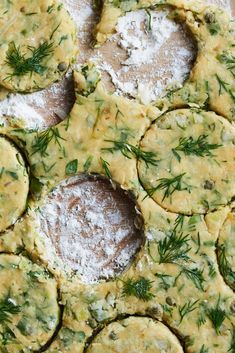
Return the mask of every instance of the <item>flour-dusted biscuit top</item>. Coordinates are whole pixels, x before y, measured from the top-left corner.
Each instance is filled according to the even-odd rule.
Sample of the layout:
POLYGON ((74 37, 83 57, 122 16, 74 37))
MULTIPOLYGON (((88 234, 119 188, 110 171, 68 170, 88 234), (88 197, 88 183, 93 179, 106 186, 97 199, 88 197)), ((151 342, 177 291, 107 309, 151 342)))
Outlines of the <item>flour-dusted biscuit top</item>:
POLYGON ((202 214, 215 210, 222 206, 227 205, 231 201, 235 194, 235 171, 234 167, 235 151, 235 129, 228 121, 212 112, 207 112, 191 109, 180 109, 166 114, 160 119, 155 122, 147 132, 142 141, 140 147, 144 150, 151 151, 156 154, 158 161, 158 166, 147 165, 140 160, 138 164, 139 174, 142 183, 149 196, 153 198, 158 204, 169 211, 188 215, 197 213, 202 214))
POLYGON ((87 353, 111 353, 115 352, 120 353, 138 353, 142 352, 151 353, 183 353, 183 350, 178 340, 164 324, 155 321, 149 318, 139 317, 130 317, 126 319, 112 323, 103 329, 96 337, 89 348, 87 353))
POLYGON ((23 159, 20 153, 9 141, 2 137, 0 137, 0 232, 3 231, 17 220, 25 210, 28 195, 29 185, 29 177, 27 172, 27 168, 23 159))
POLYGON ((46 0, 34 1, 28 0, 14 1, 2 0, 0 6, 0 84, 10 90, 15 91, 29 92, 46 87, 63 76, 76 55, 77 51, 77 38, 75 25, 67 12, 61 4, 55 0, 46 0))
POLYGON ((20 256, 1 254, 0 257, 0 341, 1 339, 0 350, 3 352, 15 353, 24 352, 31 352, 39 349, 47 343, 55 331, 59 321, 59 307, 57 301, 57 286, 56 282, 48 271, 24 257, 20 256))

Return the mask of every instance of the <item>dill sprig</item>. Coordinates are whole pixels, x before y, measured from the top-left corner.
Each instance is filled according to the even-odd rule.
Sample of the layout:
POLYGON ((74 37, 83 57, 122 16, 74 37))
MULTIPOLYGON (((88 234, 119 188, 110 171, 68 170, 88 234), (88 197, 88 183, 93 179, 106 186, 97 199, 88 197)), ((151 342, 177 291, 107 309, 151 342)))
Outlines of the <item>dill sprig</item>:
POLYGON ((185 217, 185 215, 179 214, 176 219, 174 223, 174 230, 176 230, 178 228, 181 230, 183 226, 185 217))
POLYGON ((203 270, 199 270, 198 268, 194 268, 192 269, 185 267, 183 267, 180 273, 180 276, 183 272, 187 278, 193 282, 196 288, 202 291, 205 291, 203 284, 205 281, 204 277, 203 276, 203 270))
POLYGON ((209 349, 207 348, 205 348, 207 347, 203 344, 201 348, 199 353, 209 353, 209 349))
POLYGON ((234 57, 231 53, 227 52, 223 52, 223 53, 217 56, 217 59, 222 63, 230 64, 234 64, 235 66, 235 55, 234 57))
POLYGON ((217 253, 219 268, 221 273, 224 278, 234 290, 235 288, 235 273, 232 269, 230 265, 226 256, 226 249, 224 244, 222 244, 218 246, 218 250, 217 253))
POLYGON ((162 273, 155 273, 155 276, 160 279, 159 287, 165 289, 163 290, 168 290, 171 286, 172 288, 173 283, 175 282, 174 277, 171 276, 164 273, 160 274, 162 273))
POLYGON ((150 151, 144 151, 139 148, 132 145, 124 141, 122 141, 104 140, 107 142, 113 143, 113 147, 106 148, 102 148, 103 151, 105 151, 109 152, 113 154, 114 152, 119 151, 123 154, 123 156, 129 159, 133 156, 135 156, 139 161, 140 159, 144 161, 147 167, 148 167, 150 163, 152 165, 157 166, 159 161, 156 159, 156 155, 154 152, 150 151))
POLYGON ((47 150, 48 146, 52 140, 56 144, 61 148, 60 140, 66 140, 62 137, 61 137, 60 133, 57 127, 53 127, 41 133, 37 133, 37 134, 34 141, 32 145, 32 155, 36 153, 40 153, 41 157, 42 155, 43 157, 48 155, 47 150))
POLYGON ((217 334, 217 336, 220 332, 220 328, 227 315, 226 314, 225 310, 223 310, 220 306, 220 295, 219 297, 215 307, 212 307, 207 310, 207 315, 211 322, 217 334))
POLYGON ((178 152, 178 151, 182 152, 186 155, 195 155, 201 157, 209 156, 213 156, 211 150, 215 150, 223 145, 217 144, 211 144, 207 142, 208 135, 200 135, 197 139, 193 139, 193 137, 191 136, 187 138, 181 138, 180 137, 179 144, 176 148, 172 149, 172 151, 178 160, 179 161, 181 161, 181 157, 178 152))
POLYGON ((219 85, 219 95, 221 95, 223 91, 228 92, 228 87, 226 86, 229 86, 229 83, 226 82, 222 79, 216 74, 217 75, 215 75, 219 85))
POLYGON ((179 309, 180 319, 180 323, 181 323, 186 315, 192 312, 197 309, 197 304, 199 300, 197 300, 193 302, 190 300, 183 305, 184 306, 179 306, 179 307, 178 311, 179 309))
POLYGON ((188 261, 189 259, 188 255, 187 254, 190 250, 191 249, 189 245, 188 246, 189 239, 189 235, 178 234, 173 230, 170 234, 163 239, 159 241, 158 245, 158 249, 159 255, 160 256, 159 263, 174 263, 178 261, 179 260, 188 261))
POLYGON ((187 173, 183 173, 179 175, 171 178, 162 178, 158 180, 159 184, 156 187, 150 188, 146 190, 149 196, 152 197, 154 193, 158 190, 165 190, 164 193, 162 200, 163 201, 165 200, 163 199, 170 197, 175 191, 179 191, 188 190, 188 187, 183 187, 182 184, 182 180, 183 176, 187 173))
POLYGON ((217 59, 222 63, 226 64, 228 70, 230 70, 230 71, 235 78, 235 56, 228 52, 223 52, 221 55, 217 56, 217 59))
POLYGON ((110 164, 101 157, 100 158, 102 165, 102 167, 104 171, 106 176, 108 177, 106 178, 112 179, 111 173, 109 169, 110 164))
POLYGON ((26 53, 22 53, 21 48, 16 46, 15 42, 12 42, 9 46, 8 53, 7 51, 6 59, 5 63, 13 69, 13 73, 10 74, 9 77, 16 76, 23 76, 29 73, 35 72, 41 76, 46 70, 46 66, 42 65, 42 61, 47 57, 53 52, 53 43, 46 41, 44 43, 40 44, 38 48, 32 46, 28 46, 28 50, 30 51, 31 55, 30 57, 26 58, 26 53))
POLYGON ((21 306, 15 304, 15 303, 10 297, 6 297, 6 298, 0 301, 0 323, 6 322, 10 322, 11 321, 10 317, 11 315, 18 314, 21 310, 21 306))
POLYGON ((125 296, 134 296, 141 300, 146 301, 148 301, 154 298, 154 294, 150 291, 152 287, 152 283, 150 280, 143 277, 141 277, 137 280, 134 280, 130 278, 125 281, 121 281, 124 283, 122 292, 124 297, 125 296))
POLYGON ((204 313, 200 313, 197 320, 197 324, 198 328, 199 328, 206 323, 206 318, 204 313))

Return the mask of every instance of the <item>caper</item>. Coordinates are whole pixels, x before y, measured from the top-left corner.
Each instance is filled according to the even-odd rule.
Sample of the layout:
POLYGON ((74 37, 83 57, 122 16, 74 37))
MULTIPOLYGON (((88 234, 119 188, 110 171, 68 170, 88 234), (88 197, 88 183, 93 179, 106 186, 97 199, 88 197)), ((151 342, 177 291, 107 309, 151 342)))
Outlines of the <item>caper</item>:
POLYGON ((174 298, 168 296, 167 298, 166 296, 166 303, 170 306, 175 306, 176 304, 176 302, 174 298))
POLYGON ((93 329, 95 329, 97 327, 97 323, 95 319, 90 318, 88 321, 89 326, 93 329))
POLYGON ((158 304, 154 305, 154 306, 147 309, 147 314, 156 318, 159 320, 161 320, 163 315, 163 309, 161 305, 158 304))
POLYGON ((62 72, 66 70, 67 68, 67 64, 64 62, 62 62, 58 64, 58 70, 62 72))
POLYGON ((215 23, 216 21, 215 14, 211 12, 207 12, 209 13, 206 13, 204 17, 206 22, 207 23, 212 24, 210 23, 215 23))
POLYGON ((109 335, 109 338, 112 340, 117 340, 118 339, 117 334, 113 331, 111 331, 109 335))
POLYGON ((214 182, 209 180, 206 180, 204 183, 204 189, 208 190, 212 190, 214 187, 214 182))

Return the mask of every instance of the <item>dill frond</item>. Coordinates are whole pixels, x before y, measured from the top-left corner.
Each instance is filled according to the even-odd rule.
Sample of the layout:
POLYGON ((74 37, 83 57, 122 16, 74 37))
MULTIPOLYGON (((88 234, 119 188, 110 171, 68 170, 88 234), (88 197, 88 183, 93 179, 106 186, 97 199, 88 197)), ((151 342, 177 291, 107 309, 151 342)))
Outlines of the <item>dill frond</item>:
POLYGON ((150 188, 146 190, 149 196, 152 197, 154 193, 158 190, 164 190, 164 194, 162 200, 163 202, 164 200, 164 199, 169 197, 176 191, 181 191, 188 190, 188 187, 183 187, 182 184, 182 180, 183 176, 187 173, 183 173, 173 178, 162 178, 158 180, 159 184, 156 187, 150 188))
POLYGON ((216 149, 222 146, 223 145, 217 144, 211 144, 207 142, 208 135, 200 135, 197 139, 193 139, 193 137, 184 138, 180 138, 179 143, 179 145, 173 149, 171 150, 179 161, 181 160, 181 157, 178 152, 182 152, 186 155, 195 155, 201 157, 209 156, 209 157, 213 156, 212 152, 211 151, 216 149))
POLYGON ((21 307, 20 306, 15 304, 15 303, 10 297, 6 297, 6 298, 0 301, 0 323, 9 322, 11 321, 11 315, 17 314, 21 311, 21 307))
POLYGON ((143 277, 141 277, 137 280, 134 280, 130 278, 126 281, 123 281, 124 285, 123 286, 123 296, 134 296, 141 300, 146 301, 148 301, 154 298, 154 294, 150 291, 152 287, 152 283, 150 280, 143 277))
POLYGON ((183 233, 177 234, 176 231, 172 231, 170 235, 167 236, 163 239, 159 241, 158 246, 158 250, 160 257, 159 263, 174 263, 180 260, 186 261, 190 260, 187 254, 191 249, 188 243, 190 239, 188 233, 187 235, 183 235, 183 233))
POLYGON ((38 153, 42 156, 47 156, 47 148, 51 141, 54 141, 55 144, 59 145, 60 149, 61 147, 60 139, 61 140, 66 140, 62 137, 61 136, 59 130, 55 126, 54 128, 52 127, 45 131, 37 134, 32 145, 32 155, 36 153, 38 153))
POLYGON ((50 55, 53 51, 53 43, 46 41, 44 43, 40 44, 37 48, 32 46, 28 46, 28 50, 31 52, 31 56, 26 58, 26 53, 22 53, 20 46, 16 46, 15 42, 11 42, 8 49, 5 63, 14 71, 8 75, 9 77, 18 76, 23 76, 29 73, 33 73, 34 72, 40 75, 44 73, 47 68, 45 65, 42 65, 42 61, 50 55))
POLYGON ((157 166, 159 161, 156 159, 156 155, 154 152, 150 151, 144 151, 139 148, 132 145, 124 141, 120 141, 106 140, 104 141, 109 142, 113 144, 113 147, 106 148, 102 148, 103 151, 105 151, 109 152, 113 154, 114 152, 119 151, 123 154, 123 156, 129 159, 133 156, 134 156, 139 160, 143 160, 148 168, 149 165, 157 166))

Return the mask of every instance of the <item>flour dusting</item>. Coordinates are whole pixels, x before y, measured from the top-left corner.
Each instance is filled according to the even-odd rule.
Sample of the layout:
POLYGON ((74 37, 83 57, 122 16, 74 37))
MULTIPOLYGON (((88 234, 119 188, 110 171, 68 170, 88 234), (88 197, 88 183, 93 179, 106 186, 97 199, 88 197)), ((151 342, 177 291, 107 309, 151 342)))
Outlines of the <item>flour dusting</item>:
MULTIPOLYGON (((145 104, 153 101, 168 89, 180 87, 189 74, 194 57, 193 44, 183 28, 168 18, 166 11, 147 11, 142 10, 128 13, 118 20, 117 33, 99 50, 92 48, 91 43, 93 29, 98 20, 97 15, 92 8, 91 0, 63 0, 64 4, 77 24, 80 47, 79 63, 83 63, 90 59, 96 62, 106 78, 107 87, 115 90, 117 94, 126 95, 137 98, 145 104), (110 77, 113 85, 110 87, 110 77)), ((0 103, 0 124, 42 129, 54 125, 65 118, 71 109, 74 101, 74 97, 71 76, 42 91, 30 94, 12 94, 0 103)), ((231 11, 230 0, 208 0, 207 3, 214 3, 231 11)))
POLYGON ((111 278, 120 273, 126 268, 139 248, 142 242, 142 236, 136 229, 134 224, 136 216, 134 203, 130 210, 130 202, 127 203, 125 194, 119 190, 115 192, 109 183, 102 180, 90 180, 82 176, 69 179, 58 186, 46 199, 43 206, 40 210, 39 217, 41 230, 44 235, 49 236, 56 249, 57 254, 72 270, 76 270, 80 275, 83 282, 90 283, 102 279, 111 278), (113 194, 115 193, 119 194, 118 198, 113 194))

